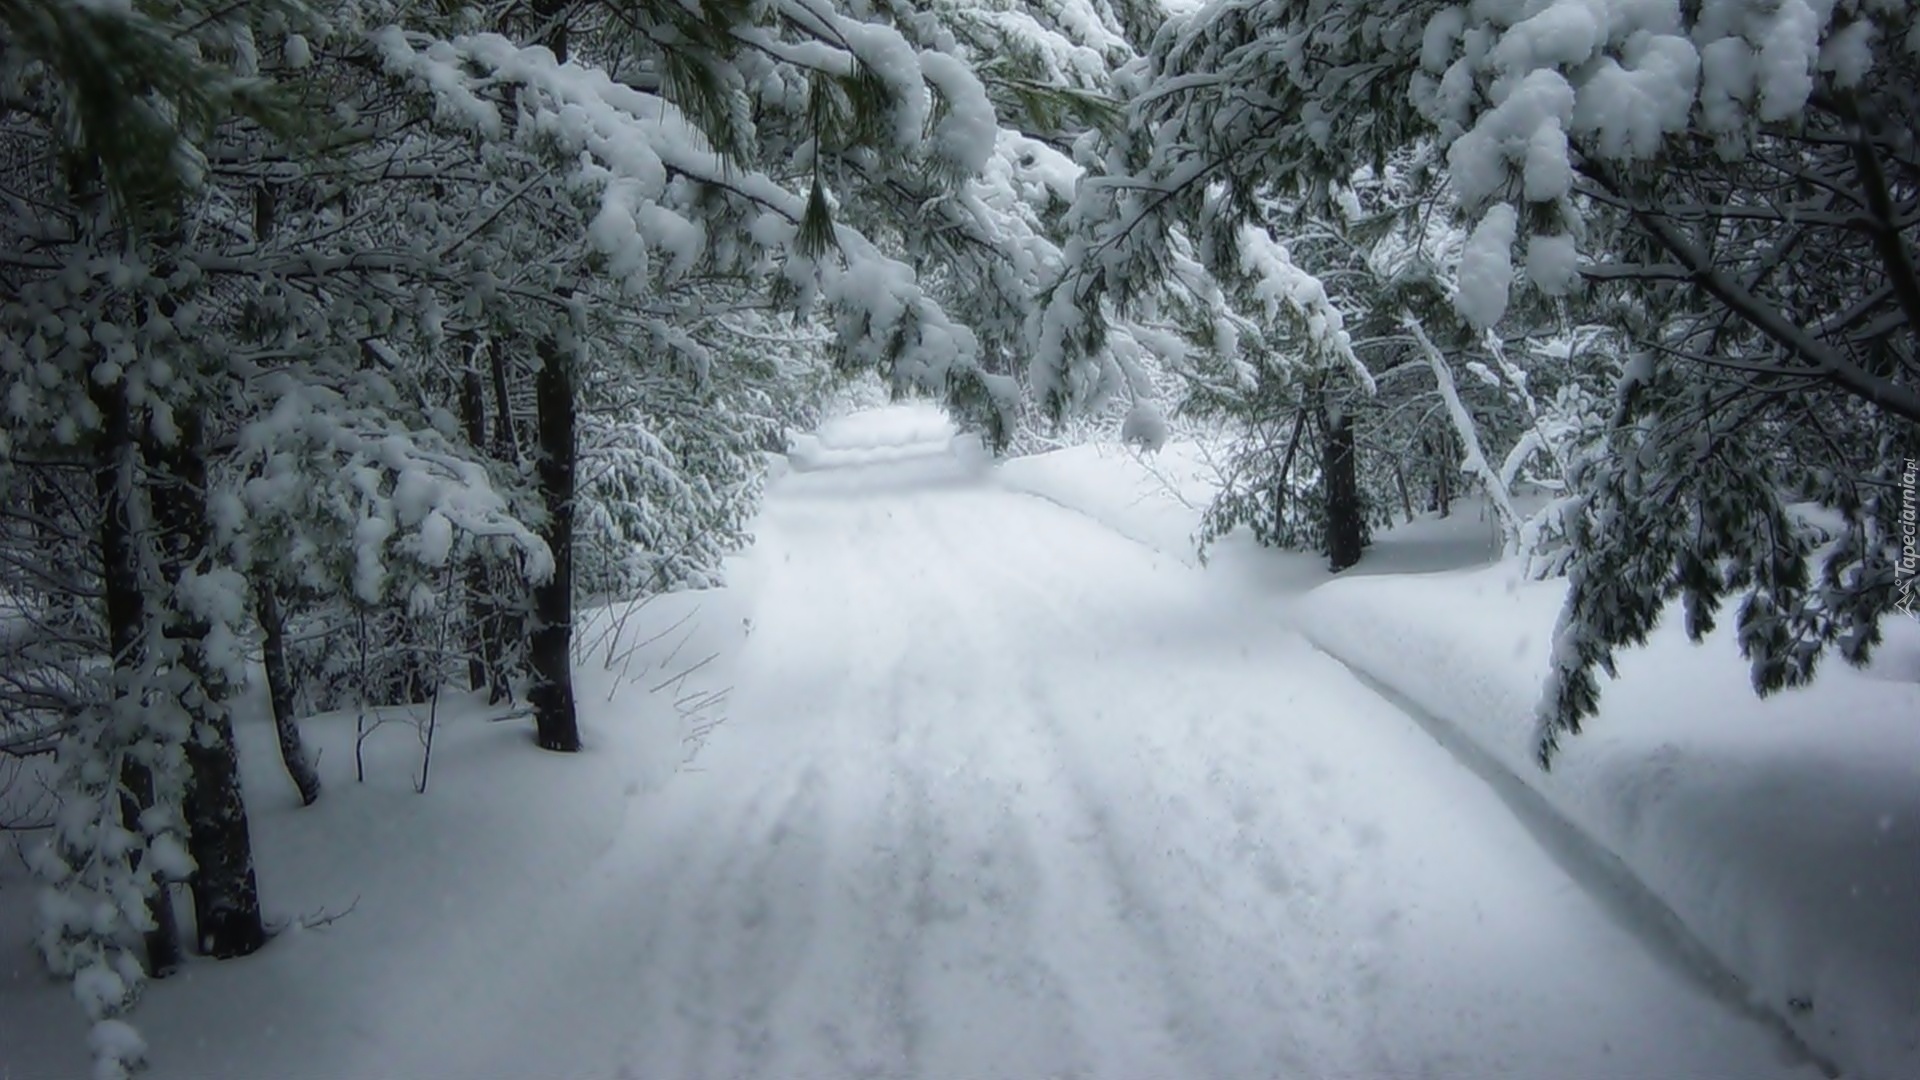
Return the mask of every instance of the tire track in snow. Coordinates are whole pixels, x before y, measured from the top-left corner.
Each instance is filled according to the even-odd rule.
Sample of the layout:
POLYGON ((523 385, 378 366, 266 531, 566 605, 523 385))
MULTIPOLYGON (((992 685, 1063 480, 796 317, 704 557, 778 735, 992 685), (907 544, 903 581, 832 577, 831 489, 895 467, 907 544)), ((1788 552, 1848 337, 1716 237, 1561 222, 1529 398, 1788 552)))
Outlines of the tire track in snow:
MULTIPOLYGON (((1080 878, 1093 884, 1073 898, 1083 905, 1090 894, 1099 896, 1124 937, 1131 938, 1150 971, 1161 1029, 1192 1075, 1223 1076, 1247 1075, 1216 1051, 1228 1041, 1204 990, 1206 975, 1195 971, 1167 928, 1170 920, 1163 906, 1153 901, 1117 841, 1112 800, 1101 796, 1078 761, 1085 748, 1070 744, 1035 659, 1008 648, 1002 636, 983 634, 983 628, 1020 625, 1035 613, 1010 602, 1007 590, 992 587, 974 590, 950 587, 947 591, 953 605, 968 616, 955 622, 970 629, 969 638, 984 670, 999 673, 1012 691, 1003 721, 1025 714, 1025 725, 1006 724, 1028 734, 1028 753, 1053 765, 1042 789, 1064 796, 1047 819, 1061 821, 1063 833, 1081 842, 1064 845, 1089 865, 1080 878)), ((921 530, 951 564, 967 565, 980 578, 1016 583, 1022 600, 1032 600, 1033 592, 999 560, 981 557, 981 552, 1006 555, 1005 545, 980 528, 980 518, 950 501, 941 504, 945 521, 924 521, 921 530), (961 528, 969 534, 966 545, 956 541, 961 528)))
MULTIPOLYGON (((999 867, 1009 864, 1001 849, 1011 822, 999 811, 982 830, 975 815, 996 805, 1001 777, 991 770, 984 736, 994 724, 967 674, 968 645, 962 628, 950 616, 940 575, 927 575, 923 564, 891 564, 898 573, 877 572, 884 562, 869 563, 872 630, 909 643, 889 674, 885 715, 900 731, 893 768, 911 794, 911 899, 908 909, 912 948, 900 957, 904 979, 914 999, 923 1034, 915 1049, 941 1070, 997 1075, 1020 1073, 1072 1074, 1075 1055, 1061 1050, 1062 1034, 1031 1007, 1042 1002, 1050 981, 1026 955, 1025 943, 1008 931, 1004 915, 1023 893, 1018 877, 1002 876, 999 867)), ((908 503, 890 514, 896 537, 912 535, 918 504, 908 503)))
MULTIPOLYGON (((921 1025, 910 988, 912 889, 926 828, 913 819, 924 801, 908 768, 910 732, 899 709, 885 707, 894 691, 887 676, 906 653, 907 636, 872 633, 890 599, 872 578, 867 538, 884 530, 885 504, 863 503, 853 521, 815 509, 800 520, 815 534, 835 531, 835 539, 799 538, 798 549, 816 555, 819 561, 785 566, 782 573, 809 583, 790 597, 789 614, 779 641, 811 644, 805 656, 832 655, 840 672, 830 708, 814 713, 806 739, 818 747, 831 782, 819 815, 827 844, 816 872, 825 886, 819 925, 814 927, 801 980, 810 992, 781 1002, 778 1024, 786 1044, 754 1057, 746 1075, 869 1077, 910 1075, 916 1073, 921 1025)), ((765 673, 776 685, 795 660, 785 656, 765 673)))
POLYGON ((695 911, 691 973, 684 985, 691 991, 692 1004, 679 1011, 694 1026, 684 1075, 693 1078, 740 1075, 741 1068, 729 1062, 745 1061, 754 1075, 754 1065, 767 1059, 770 1049, 769 1012, 798 969, 798 950, 811 938, 812 892, 807 880, 825 844, 817 823, 826 781, 817 764, 801 769, 771 815, 750 811, 744 828, 729 831, 737 849, 718 869, 695 911))
MULTIPOLYGON (((937 834, 929 838, 930 875, 925 881, 920 968, 924 996, 946 1003, 933 1011, 957 1020, 935 1033, 946 1048, 938 1058, 971 1062, 988 1075, 1084 1075, 1089 1059, 1063 976, 1045 958, 1035 918, 1045 881, 1031 823, 1059 817, 1034 813, 1028 805, 1049 786, 1031 777, 1033 755, 1010 748, 1009 713, 987 674, 995 659, 981 647, 979 628, 948 574, 926 572, 937 560, 921 560, 912 575, 901 575, 889 592, 915 602, 919 665, 900 671, 898 685, 918 690, 921 739, 913 768, 935 776, 926 805, 942 807, 937 834)), ((902 534, 924 543, 925 503, 910 503, 902 534)))
MULTIPOLYGON (((809 955, 819 944, 826 873, 834 838, 825 810, 835 798, 837 773, 806 721, 840 713, 855 684, 851 664, 841 663, 803 679, 777 679, 789 692, 778 701, 746 699, 738 705, 756 721, 753 753, 742 754, 737 737, 722 738, 720 752, 708 754, 697 782, 711 794, 675 804, 683 809, 669 824, 675 853, 658 871, 669 879, 664 901, 653 910, 642 954, 651 969, 649 983, 673 1023, 642 1016, 627 1059, 658 1062, 638 1074, 719 1077, 767 1074, 792 1040, 780 1016, 796 984, 807 981, 809 955)), ((776 677, 795 663, 781 643, 793 641, 792 611, 837 620, 845 617, 844 599, 808 573, 777 573, 769 579, 758 633, 741 660, 741 679, 776 677)))
MULTIPOLYGON (((1326 956, 1325 933, 1300 933, 1301 927, 1341 931, 1352 925, 1327 916, 1356 907, 1343 860, 1306 859, 1305 873, 1289 875, 1263 843, 1251 836, 1263 825, 1261 809, 1244 791, 1221 791, 1225 777, 1218 760, 1188 762, 1187 745, 1206 745, 1197 738, 1145 746, 1127 710, 1104 715, 1099 748, 1072 733, 1062 716, 1088 710, 1084 687, 1063 694, 1070 682, 1027 661, 1022 690, 1051 738, 1076 796, 1095 817, 1111 878, 1132 910, 1130 919, 1189 1003, 1185 1023, 1202 1044, 1217 1048, 1207 1071, 1214 1075, 1259 1075, 1284 1060, 1287 1072, 1327 1072, 1331 1055, 1357 1071, 1380 1074, 1386 1065, 1369 1047, 1378 1023, 1367 998, 1394 921, 1390 909, 1366 926, 1357 955, 1326 956), (1297 1018, 1307 1011, 1316 1014, 1315 1032, 1336 1034, 1337 1047, 1282 1031, 1262 1040, 1251 1036, 1260 1014, 1297 1018), (1194 812, 1179 795, 1159 797, 1167 787, 1211 793, 1229 824, 1229 837, 1200 845, 1210 815, 1194 812), (1209 904, 1156 902, 1145 868, 1156 865, 1186 883, 1186 895, 1203 897, 1209 904), (1325 981, 1326 974, 1358 965, 1358 998, 1325 981), (1080 763, 1122 760, 1128 767, 1107 769, 1108 793, 1080 763), (1129 822, 1122 808, 1158 804, 1154 820, 1129 822), (1206 992, 1220 985, 1222 972, 1232 972, 1236 1003, 1206 992), (1156 858, 1146 845, 1161 838, 1173 842, 1156 858), (1239 857, 1216 861, 1200 857, 1224 850, 1239 857), (1250 1000, 1260 1006, 1251 1017, 1235 1006, 1250 1000), (1134 838, 1134 848, 1119 845, 1122 831, 1134 838), (1248 933, 1247 914, 1264 933, 1248 933), (1238 1012, 1247 1023, 1221 1019, 1238 1012)), ((1096 656, 1113 633, 1148 614, 1095 593, 1075 595, 1079 610, 1068 609, 1051 598, 1080 571, 1057 546, 1042 550, 1053 574, 1049 591, 1026 577, 1024 564, 995 559, 985 566, 1010 588, 991 589, 1006 619, 1029 619, 1035 614, 1058 627, 1057 654, 1079 642, 1096 656)), ((1209 700, 1206 688, 1175 677, 1179 693, 1167 695, 1168 711, 1151 718, 1162 723, 1209 700)), ((1321 824, 1315 841, 1339 843, 1326 826, 1336 819, 1321 784, 1309 782, 1309 818, 1321 824)), ((1286 844, 1297 856, 1304 845, 1286 844)))

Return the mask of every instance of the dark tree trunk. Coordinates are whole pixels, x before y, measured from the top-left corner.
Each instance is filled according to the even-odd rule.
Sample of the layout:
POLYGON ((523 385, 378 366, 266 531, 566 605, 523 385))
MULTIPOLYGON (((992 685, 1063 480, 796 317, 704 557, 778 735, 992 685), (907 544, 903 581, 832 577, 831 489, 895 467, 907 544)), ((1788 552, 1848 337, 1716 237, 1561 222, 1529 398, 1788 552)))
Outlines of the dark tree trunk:
POLYGON ((266 941, 251 850, 248 820, 238 780, 237 750, 234 744, 230 719, 223 710, 197 726, 206 732, 190 743, 188 755, 194 778, 188 801, 191 852, 198 867, 191 881, 197 938, 202 953, 222 960, 255 953, 266 941))
MULTIPOLYGON (((490 577, 486 563, 476 557, 468 571, 467 582, 471 636, 468 646, 469 689, 477 690, 487 686, 493 703, 509 696, 499 639, 499 614, 493 601, 490 577)), ((463 377, 461 400, 468 442, 477 450, 486 447, 485 387, 481 372, 469 367, 463 377)))
POLYGON ((506 353, 497 336, 490 336, 485 344, 494 400, 494 417, 491 451, 496 460, 512 464, 518 460, 519 454, 510 395, 510 376, 506 353))
POLYGON ((1451 454, 1451 440, 1444 432, 1435 443, 1436 449, 1433 458, 1433 465, 1435 472, 1435 502, 1440 518, 1450 516, 1452 496, 1451 485, 1452 470, 1456 467, 1451 454))
POLYGON ((1301 439, 1308 410, 1302 408, 1296 415, 1296 420, 1275 479, 1273 521, 1274 543, 1278 544, 1285 533, 1285 510, 1288 500, 1288 482, 1292 465, 1301 439))
POLYGON ((1322 409, 1323 445, 1323 483, 1325 487, 1327 540, 1330 570, 1339 572, 1357 563, 1360 559, 1366 541, 1365 526, 1357 481, 1355 442, 1352 415, 1337 403, 1333 409, 1322 409))
MULTIPOLYGON (((142 632, 146 615, 145 598, 139 588, 141 563, 130 526, 135 468, 130 412, 123 382, 107 386, 91 385, 91 397, 101 413, 99 460, 93 476, 98 504, 105 614, 118 687, 116 707, 140 707, 126 698, 135 691, 127 675, 143 666, 142 632)), ((146 905, 155 927, 144 934, 147 974, 160 978, 179 967, 181 955, 177 923, 168 884, 164 879, 146 905)), ((141 835, 140 816, 155 803, 154 781, 148 766, 124 757, 120 775, 122 826, 141 835)))
POLYGON ((1405 520, 1411 522, 1415 516, 1415 509, 1411 499, 1409 487, 1406 478, 1402 460, 1397 456, 1393 462, 1395 480, 1402 503, 1405 520))
MULTIPOLYGON (((282 762, 304 805, 312 805, 320 795, 321 783, 313 762, 306 752, 295 715, 294 686, 286 654, 284 616, 275 585, 263 577, 255 582, 255 615, 263 630, 263 662, 282 762)), ((264 242, 271 238, 277 227, 278 190, 272 185, 264 182, 255 187, 254 222, 256 240, 264 242)))
POLYGON ((256 582, 256 616, 263 630, 263 661, 282 762, 300 795, 303 805, 312 805, 321 794, 321 781, 311 758, 306 752, 296 718, 293 683, 286 656, 284 616, 274 585, 263 580, 256 582))
MULTIPOLYGON (((486 577, 483 563, 476 558, 468 576, 469 613, 473 634, 468 646, 469 689, 476 690, 488 684, 489 652, 486 629, 487 618, 482 608, 486 587, 486 577)), ((463 373, 461 403, 468 444, 477 449, 485 447, 486 431, 483 382, 478 371, 470 368, 463 373)))
MULTIPOLYGON (((520 460, 510 395, 507 355, 497 336, 490 336, 486 343, 495 407, 493 417, 492 454, 498 461, 514 465, 520 460)), ((488 604, 488 631, 495 653, 495 663, 489 688, 489 705, 511 700, 512 694, 508 671, 508 642, 520 639, 524 629, 520 611, 496 601, 488 604)))
MULTIPOLYGON (((225 672, 206 654, 207 622, 184 612, 171 612, 168 634, 181 643, 183 664, 198 685, 181 699, 193 723, 185 751, 192 776, 186 799, 189 849, 197 868, 189 883, 195 909, 196 937, 202 952, 220 959, 245 956, 266 943, 229 707, 235 694, 225 672)), ((148 461, 156 476, 152 492, 164 574, 174 582, 197 569, 212 544, 206 508, 206 462, 202 428, 197 413, 181 412, 177 439, 172 446, 148 445, 148 461)))
POLYGON ((530 658, 534 676, 529 698, 534 710, 539 746, 569 753, 580 748, 571 673, 571 583, 575 474, 575 416, 571 351, 549 336, 540 341, 541 366, 535 381, 540 449, 537 471, 548 515, 545 537, 554 562, 551 578, 535 587, 533 631, 530 637, 530 658))

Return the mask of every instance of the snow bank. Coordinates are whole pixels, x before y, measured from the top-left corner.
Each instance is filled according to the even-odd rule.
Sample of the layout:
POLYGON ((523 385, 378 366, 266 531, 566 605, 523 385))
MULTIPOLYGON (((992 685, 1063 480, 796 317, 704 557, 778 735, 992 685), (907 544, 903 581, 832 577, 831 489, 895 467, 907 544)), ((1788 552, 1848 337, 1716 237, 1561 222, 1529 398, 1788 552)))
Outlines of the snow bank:
POLYGON ((1132 540, 1191 565, 1197 561, 1194 540, 1202 513, 1213 496, 1218 484, 1198 445, 1190 441, 1173 441, 1156 454, 1144 455, 1116 444, 1094 443, 1003 461, 994 472, 998 484, 1009 490, 1031 495, 1092 518, 1132 540))
POLYGON ((1510 564, 1470 572, 1339 579, 1309 593, 1297 608, 1299 626, 1315 643, 1447 723, 1536 791, 1578 830, 1615 854, 1748 989, 1751 996, 1848 1073, 1870 1079, 1920 1076, 1920 729, 1920 625, 1897 620, 1874 668, 1858 673, 1835 662, 1811 689, 1757 700, 1730 634, 1717 633, 1698 647, 1687 642, 1676 619, 1662 625, 1645 648, 1625 652, 1586 735, 1567 740, 1551 774, 1533 764, 1533 714, 1565 585, 1522 581, 1510 564))
POLYGON ((930 403, 918 402, 863 409, 830 419, 817 432, 790 434, 784 465, 774 471, 779 475, 788 470, 803 472, 881 464, 955 454, 958 436, 951 420, 941 408, 930 403))
POLYGON ((789 444, 785 465, 789 470, 802 472, 871 465, 949 454, 949 443, 945 441, 898 446, 886 445, 868 447, 836 448, 823 446, 815 436, 796 436, 789 444))
POLYGON ((863 410, 831 419, 822 424, 816 436, 819 447, 836 450, 910 446, 915 444, 944 443, 954 435, 954 427, 944 410, 933 403, 917 402, 863 410))

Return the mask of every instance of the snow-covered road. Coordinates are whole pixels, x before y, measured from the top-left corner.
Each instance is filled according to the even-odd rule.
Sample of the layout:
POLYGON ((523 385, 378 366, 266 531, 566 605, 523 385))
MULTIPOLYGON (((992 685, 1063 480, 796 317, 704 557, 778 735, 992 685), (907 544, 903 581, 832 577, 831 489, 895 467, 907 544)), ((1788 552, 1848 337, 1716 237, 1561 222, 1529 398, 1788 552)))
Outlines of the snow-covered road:
POLYGON ((589 878, 565 885, 527 943, 503 942, 501 964, 517 976, 512 1016, 469 1015, 456 1046, 433 1047, 423 1058, 468 1075, 676 1077, 1443 1077, 1616 1078, 1817 1076, 1779 1041, 1583 889, 1487 787, 1396 708, 1304 643, 1266 606, 1225 597, 1200 574, 1044 501, 1006 491, 944 454, 860 452, 841 468, 828 459, 777 484, 759 529, 760 601, 736 677, 734 710, 692 770, 630 808, 589 878))

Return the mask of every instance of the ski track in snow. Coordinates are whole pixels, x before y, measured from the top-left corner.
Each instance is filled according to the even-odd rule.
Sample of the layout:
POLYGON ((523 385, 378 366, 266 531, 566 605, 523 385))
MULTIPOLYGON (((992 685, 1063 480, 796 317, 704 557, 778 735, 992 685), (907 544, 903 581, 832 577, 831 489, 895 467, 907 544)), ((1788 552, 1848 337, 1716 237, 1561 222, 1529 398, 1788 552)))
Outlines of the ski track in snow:
POLYGON ((686 1077, 1036 1077, 1813 1076, 1763 1029, 1687 983, 1581 891, 1486 789, 1405 716, 1285 628, 1283 618, 1210 590, 1197 572, 1037 499, 1004 491, 941 455, 867 456, 858 465, 791 475, 774 488, 758 532, 767 576, 737 674, 732 713, 691 768, 655 795, 629 801, 621 831, 585 877, 558 885, 525 940, 499 943, 512 997, 454 1003, 471 1014, 379 1070, 393 1075, 686 1077))

